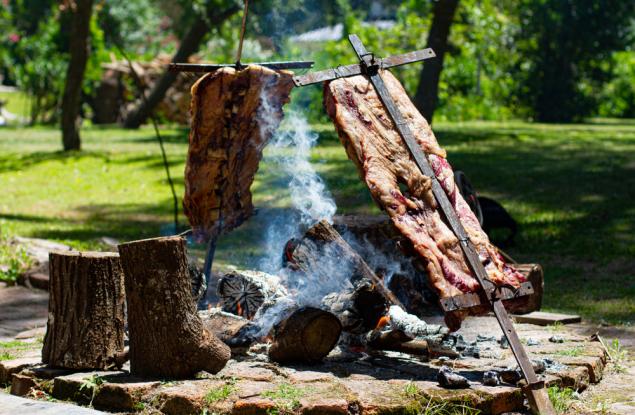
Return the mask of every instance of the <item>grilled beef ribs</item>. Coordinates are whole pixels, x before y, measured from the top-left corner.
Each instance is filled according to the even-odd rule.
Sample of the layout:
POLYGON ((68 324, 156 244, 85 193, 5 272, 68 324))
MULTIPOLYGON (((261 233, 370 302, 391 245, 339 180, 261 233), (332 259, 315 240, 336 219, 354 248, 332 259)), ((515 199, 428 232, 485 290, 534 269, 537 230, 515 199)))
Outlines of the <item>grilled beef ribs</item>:
MULTIPOLYGON (((468 265, 457 238, 448 226, 432 193, 430 177, 424 176, 414 161, 373 87, 364 75, 334 80, 324 86, 324 104, 335 125, 349 158, 356 164, 361 177, 366 183, 374 200, 386 211, 399 231, 412 242, 416 252, 426 263, 430 283, 442 299, 478 290, 479 286, 468 265)), ((496 284, 517 287, 526 279, 511 266, 506 263, 481 228, 477 219, 457 189, 453 177, 453 171, 446 158, 446 152, 439 145, 429 125, 417 110, 396 78, 389 71, 383 71, 382 76, 393 99, 409 124, 418 143, 425 152, 440 183, 447 195, 476 250, 490 280, 496 284)), ((446 315, 446 323, 453 329, 457 329, 467 312, 457 311, 446 315)), ((484 312, 483 308, 471 312, 484 312)))
POLYGON ((238 226, 254 212, 250 189, 262 155, 262 151, 283 117, 282 106, 289 101, 289 95, 293 85, 291 72, 271 70, 261 66, 251 65, 239 71, 229 67, 204 75, 192 86, 192 120, 185 176, 184 210, 198 240, 204 240, 223 231, 228 231, 238 226))

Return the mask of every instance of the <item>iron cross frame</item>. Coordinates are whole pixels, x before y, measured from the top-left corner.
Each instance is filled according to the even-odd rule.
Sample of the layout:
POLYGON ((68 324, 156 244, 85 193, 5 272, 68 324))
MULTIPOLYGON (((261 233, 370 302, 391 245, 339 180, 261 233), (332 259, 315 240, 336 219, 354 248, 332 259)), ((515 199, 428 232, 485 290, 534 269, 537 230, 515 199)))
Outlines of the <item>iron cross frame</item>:
POLYGON ((392 120, 397 131, 404 141, 421 172, 432 180, 432 191, 450 227, 460 241, 460 245, 470 267, 481 287, 487 302, 489 302, 504 334, 527 382, 527 386, 524 389, 533 411, 540 414, 556 414, 546 392, 544 382, 538 379, 528 356, 521 343, 502 301, 503 294, 488 278, 484 267, 480 261, 474 247, 445 192, 441 186, 424 152, 417 143, 408 123, 392 98, 382 78, 380 70, 400 65, 421 61, 435 56, 431 48, 379 60, 367 50, 357 35, 351 34, 349 40, 361 63, 294 77, 295 86, 300 86, 362 74, 368 77, 392 120))

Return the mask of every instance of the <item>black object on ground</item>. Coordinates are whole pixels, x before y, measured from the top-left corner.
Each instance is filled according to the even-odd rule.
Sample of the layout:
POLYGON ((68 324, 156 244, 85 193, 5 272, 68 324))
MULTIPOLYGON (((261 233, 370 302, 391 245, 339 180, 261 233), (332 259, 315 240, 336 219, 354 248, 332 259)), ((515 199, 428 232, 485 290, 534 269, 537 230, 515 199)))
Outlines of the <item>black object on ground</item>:
POLYGON ((440 369, 437 375, 437 380, 440 386, 451 389, 461 389, 470 387, 468 380, 464 377, 452 371, 452 369, 444 365, 440 369))

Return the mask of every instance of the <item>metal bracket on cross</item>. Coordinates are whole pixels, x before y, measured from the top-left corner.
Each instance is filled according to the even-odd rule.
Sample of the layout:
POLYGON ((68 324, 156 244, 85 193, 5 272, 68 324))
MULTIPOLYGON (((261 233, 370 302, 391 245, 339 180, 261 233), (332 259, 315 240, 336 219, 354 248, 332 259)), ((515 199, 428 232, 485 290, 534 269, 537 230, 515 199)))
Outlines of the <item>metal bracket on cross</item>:
MULTIPOLYGON (((481 300, 490 305, 505 336, 528 385, 524 390, 533 412, 545 415, 555 415, 555 411, 548 397, 544 382, 538 379, 527 354, 519 338, 503 304, 503 300, 512 294, 505 295, 504 290, 498 289, 487 277, 487 273, 476 252, 447 195, 438 181, 425 153, 417 143, 408 123, 395 103, 386 86, 381 75, 381 70, 400 65, 421 61, 435 56, 431 48, 382 59, 376 58, 374 54, 367 50, 357 35, 351 34, 349 40, 359 59, 359 63, 294 77, 295 86, 301 86, 357 75, 364 75, 368 77, 394 124, 395 128, 407 146, 412 157, 423 174, 432 179, 432 191, 450 227, 459 240, 461 248, 474 275, 483 291, 480 295, 462 298, 452 297, 455 301, 446 301, 446 306, 454 310, 472 306, 476 302, 481 300)), ((525 283, 520 291, 528 293, 532 291, 531 284, 525 283)))

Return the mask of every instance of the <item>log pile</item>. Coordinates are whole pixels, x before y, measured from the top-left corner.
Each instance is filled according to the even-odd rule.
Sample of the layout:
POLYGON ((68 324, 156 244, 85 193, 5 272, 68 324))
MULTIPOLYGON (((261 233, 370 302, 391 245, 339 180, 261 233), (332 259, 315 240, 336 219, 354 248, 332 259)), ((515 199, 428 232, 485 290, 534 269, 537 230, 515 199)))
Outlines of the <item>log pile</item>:
MULTIPOLYGON (((96 89, 95 98, 88 101, 94 113, 92 122, 98 124, 110 124, 122 121, 130 111, 139 104, 138 87, 132 76, 129 65, 126 61, 114 61, 102 64, 103 72, 102 77, 96 89)), ((176 79, 155 111, 159 118, 168 122, 188 125, 190 118, 189 108, 190 104, 190 89, 196 80, 191 74, 179 73, 176 79)), ((165 67, 172 59, 166 55, 160 55, 155 60, 148 62, 133 62, 133 67, 141 81, 141 87, 146 94, 150 91, 165 71, 165 67)))
MULTIPOLYGON (((268 359, 280 363, 316 363, 325 358, 338 343, 342 347, 361 347, 368 352, 395 351, 424 358, 438 356, 458 357, 457 350, 446 345, 447 328, 426 323, 416 316, 412 306, 421 296, 414 274, 418 268, 416 264, 392 274, 387 273, 389 258, 408 259, 409 247, 396 238, 389 222, 339 217, 334 226, 322 220, 309 229, 302 237, 289 242, 285 248, 286 267, 277 276, 255 271, 232 271, 222 274, 218 283, 219 309, 197 313, 195 303, 198 290, 193 290, 192 266, 188 264, 184 239, 180 237, 164 237, 124 243, 118 246, 119 253, 99 253, 57 252, 50 255, 51 279, 50 315, 43 351, 43 361, 55 367, 79 369, 105 369, 120 366, 129 356, 131 375, 164 378, 187 378, 202 370, 215 373, 222 369, 230 357, 231 351, 242 353, 252 346, 261 347, 268 342, 268 359), (124 301, 127 305, 129 350, 124 352, 124 301), (302 298, 297 292, 308 287, 317 287, 314 298, 302 298)), ((539 309, 542 283, 542 269, 536 265, 517 265, 537 289, 537 295, 528 302, 539 309)), ((431 311, 434 301, 425 300, 427 311, 431 311)))

